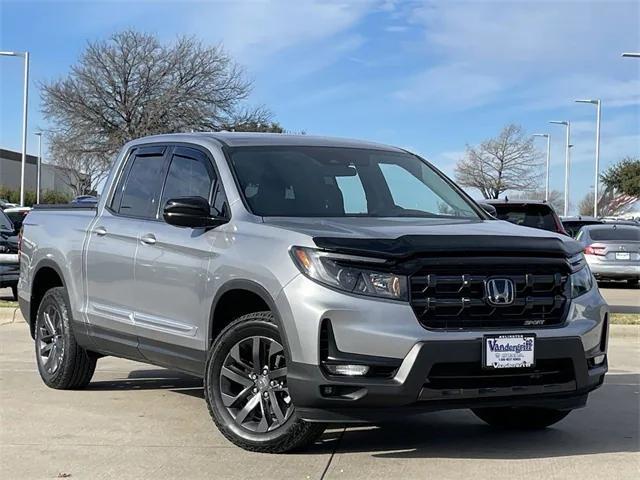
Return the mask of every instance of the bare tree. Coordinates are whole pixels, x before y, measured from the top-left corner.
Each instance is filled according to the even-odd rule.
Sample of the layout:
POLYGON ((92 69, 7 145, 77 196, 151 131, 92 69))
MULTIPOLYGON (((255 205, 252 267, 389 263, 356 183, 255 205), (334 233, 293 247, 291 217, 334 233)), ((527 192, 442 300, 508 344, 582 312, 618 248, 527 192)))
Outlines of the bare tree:
POLYGON ((72 152, 76 157, 72 163, 78 166, 82 173, 104 174, 98 166, 109 167, 102 160, 112 158, 125 142, 146 135, 175 132, 232 129, 238 119, 244 125, 254 120, 259 124, 269 123, 271 115, 265 108, 247 110, 241 106, 251 91, 251 83, 245 77, 242 70, 220 46, 208 47, 191 37, 179 37, 174 44, 165 45, 152 35, 129 30, 112 35, 109 40, 90 43, 67 77, 42 85, 43 115, 55 126, 50 133, 51 144, 56 146, 54 161, 69 162, 72 152))
POLYGON ((85 152, 82 146, 76 143, 73 137, 53 135, 49 150, 57 169, 57 173, 61 179, 70 189, 74 196, 88 194, 94 191, 95 187, 101 184, 106 178, 109 172, 111 161, 111 156, 93 152, 85 152))
POLYGON ((498 198, 500 194, 508 190, 528 191, 538 186, 540 178, 540 156, 534 147, 532 138, 526 135, 521 126, 512 124, 505 127, 496 138, 489 139, 474 147, 467 145, 465 157, 458 162, 455 172, 457 182, 463 186, 477 188, 485 198, 498 198))

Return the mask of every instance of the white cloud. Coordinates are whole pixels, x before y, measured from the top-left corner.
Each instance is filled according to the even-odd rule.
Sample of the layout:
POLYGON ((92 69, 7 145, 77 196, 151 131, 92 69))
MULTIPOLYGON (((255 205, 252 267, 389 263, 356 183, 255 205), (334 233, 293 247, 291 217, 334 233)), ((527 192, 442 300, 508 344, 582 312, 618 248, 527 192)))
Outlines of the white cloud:
POLYGON ((352 2, 311 0, 307 1, 277 1, 255 0, 251 1, 215 3, 198 9, 198 13, 192 17, 191 30, 208 39, 223 42, 225 46, 241 63, 253 67, 266 65, 273 56, 281 52, 325 41, 339 39, 340 35, 350 29, 372 10, 377 2, 367 1, 352 2))
POLYGON ((420 76, 408 80, 405 89, 411 91, 413 98, 433 97, 432 91, 440 92, 439 103, 474 106, 487 104, 492 99, 509 100, 526 108, 539 109, 556 107, 581 96, 598 97, 606 101, 609 107, 623 107, 637 103, 640 96, 640 81, 637 68, 621 66, 620 51, 640 48, 639 24, 640 16, 640 3, 633 1, 547 2, 543 1, 495 2, 468 1, 432 2, 419 5, 407 15, 406 22, 423 29, 422 39, 425 56, 436 63, 420 76), (449 83, 437 72, 450 73, 449 83))
POLYGON ((471 71, 468 65, 460 63, 434 67, 414 76, 407 81, 405 86, 394 93, 394 97, 399 100, 414 104, 426 104, 435 108, 445 108, 449 110, 462 109, 477 107, 488 103, 506 86, 502 79, 492 75, 471 71))

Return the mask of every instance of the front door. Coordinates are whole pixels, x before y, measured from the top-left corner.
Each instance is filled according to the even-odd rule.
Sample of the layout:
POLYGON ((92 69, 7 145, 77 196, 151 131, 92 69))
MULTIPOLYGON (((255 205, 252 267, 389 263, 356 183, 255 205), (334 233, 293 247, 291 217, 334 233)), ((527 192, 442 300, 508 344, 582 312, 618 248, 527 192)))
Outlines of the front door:
POLYGON ((165 147, 161 146, 139 147, 131 152, 118 180, 112 196, 94 223, 89 236, 86 253, 87 298, 85 307, 90 330, 99 350, 131 358, 141 357, 138 347, 137 331, 134 320, 134 300, 136 296, 134 278, 134 262, 139 241, 141 224, 156 217, 159 197, 166 166, 165 147))
POLYGON ((135 312, 134 316, 140 342, 140 350, 147 359, 156 363, 174 365, 200 374, 205 357, 208 324, 212 299, 209 266, 213 244, 217 234, 215 230, 183 228, 167 224, 162 219, 162 208, 169 199, 190 196, 200 196, 211 201, 216 184, 216 174, 208 155, 198 149, 176 145, 171 152, 167 176, 161 197, 159 221, 142 223, 135 265, 135 312))

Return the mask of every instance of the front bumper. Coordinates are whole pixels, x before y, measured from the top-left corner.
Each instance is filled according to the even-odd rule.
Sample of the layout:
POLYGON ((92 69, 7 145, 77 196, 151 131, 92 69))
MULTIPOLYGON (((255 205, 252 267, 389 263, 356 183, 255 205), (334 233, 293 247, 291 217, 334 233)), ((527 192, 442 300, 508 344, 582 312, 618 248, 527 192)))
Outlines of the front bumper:
POLYGON ((421 327, 409 304, 343 294, 319 285, 300 275, 290 282, 276 299, 281 325, 286 334, 286 342, 289 355, 288 384, 299 415, 309 421, 336 422, 379 422, 385 418, 432 410, 489 406, 542 406, 561 409, 579 408, 585 404, 588 392, 602 384, 607 367, 606 359, 596 367, 592 359, 606 354, 608 307, 596 288, 572 301, 564 324, 558 326, 473 330, 434 330, 421 327), (518 381, 476 385, 463 382, 457 387, 452 383, 446 388, 430 388, 429 377, 434 366, 451 363, 480 365, 482 357, 482 341, 484 334, 506 334, 534 333, 536 337, 536 363, 563 359, 571 365, 571 380, 554 379, 548 383, 518 381), (321 326, 324 320, 330 320, 337 350, 343 354, 397 361, 399 368, 390 378, 328 376, 320 365, 321 326), (333 386, 338 394, 326 395, 321 389, 325 386, 333 386))
POLYGON ((473 340, 443 342, 439 341, 419 342, 412 348, 392 378, 361 378, 328 376, 317 366, 294 363, 288 368, 287 382, 299 416, 308 421, 350 423, 380 422, 398 416, 427 411, 494 406, 534 406, 559 409, 572 409, 584 406, 588 393, 602 384, 607 368, 606 355, 596 366, 594 358, 602 356, 606 350, 606 329, 600 346, 586 353, 579 337, 537 339, 536 345, 536 365, 558 365, 557 372, 561 371, 560 365, 564 365, 564 374, 552 373, 554 367, 545 374, 541 368, 525 369, 507 374, 497 371, 483 375, 455 376, 445 377, 431 375, 440 364, 467 366, 480 364, 482 356, 482 340, 473 340))

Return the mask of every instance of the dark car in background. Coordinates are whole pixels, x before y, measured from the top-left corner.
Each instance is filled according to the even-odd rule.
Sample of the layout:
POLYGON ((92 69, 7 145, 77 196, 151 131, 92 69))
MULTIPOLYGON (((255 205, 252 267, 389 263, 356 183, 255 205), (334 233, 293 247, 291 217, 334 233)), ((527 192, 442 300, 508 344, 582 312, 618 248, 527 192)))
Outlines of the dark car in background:
POLYGON ((575 238, 582 227, 589 225, 596 225, 604 223, 602 219, 596 218, 592 216, 576 216, 572 217, 560 217, 563 226, 568 235, 575 238))
POLYGON ((609 280, 624 280, 633 285, 638 285, 640 278, 640 226, 615 224, 604 224, 598 225, 589 225, 582 228, 576 238, 585 246, 584 255, 596 279, 609 280))
POLYGON ((535 228, 563 234, 567 234, 560 219, 551 206, 544 201, 536 200, 510 200, 506 197, 503 199, 497 199, 483 200, 482 202, 490 205, 494 207, 496 211, 496 217, 501 220, 505 220, 517 225, 535 228))
POLYGON ((4 209, 5 214, 11 221, 13 225, 15 232, 20 232, 25 216, 33 209, 30 207, 22 207, 18 206, 4 209))
POLYGON ((17 300, 17 286, 19 275, 18 244, 18 239, 14 225, 5 213, 0 209, 0 288, 11 287, 13 296, 17 300))

